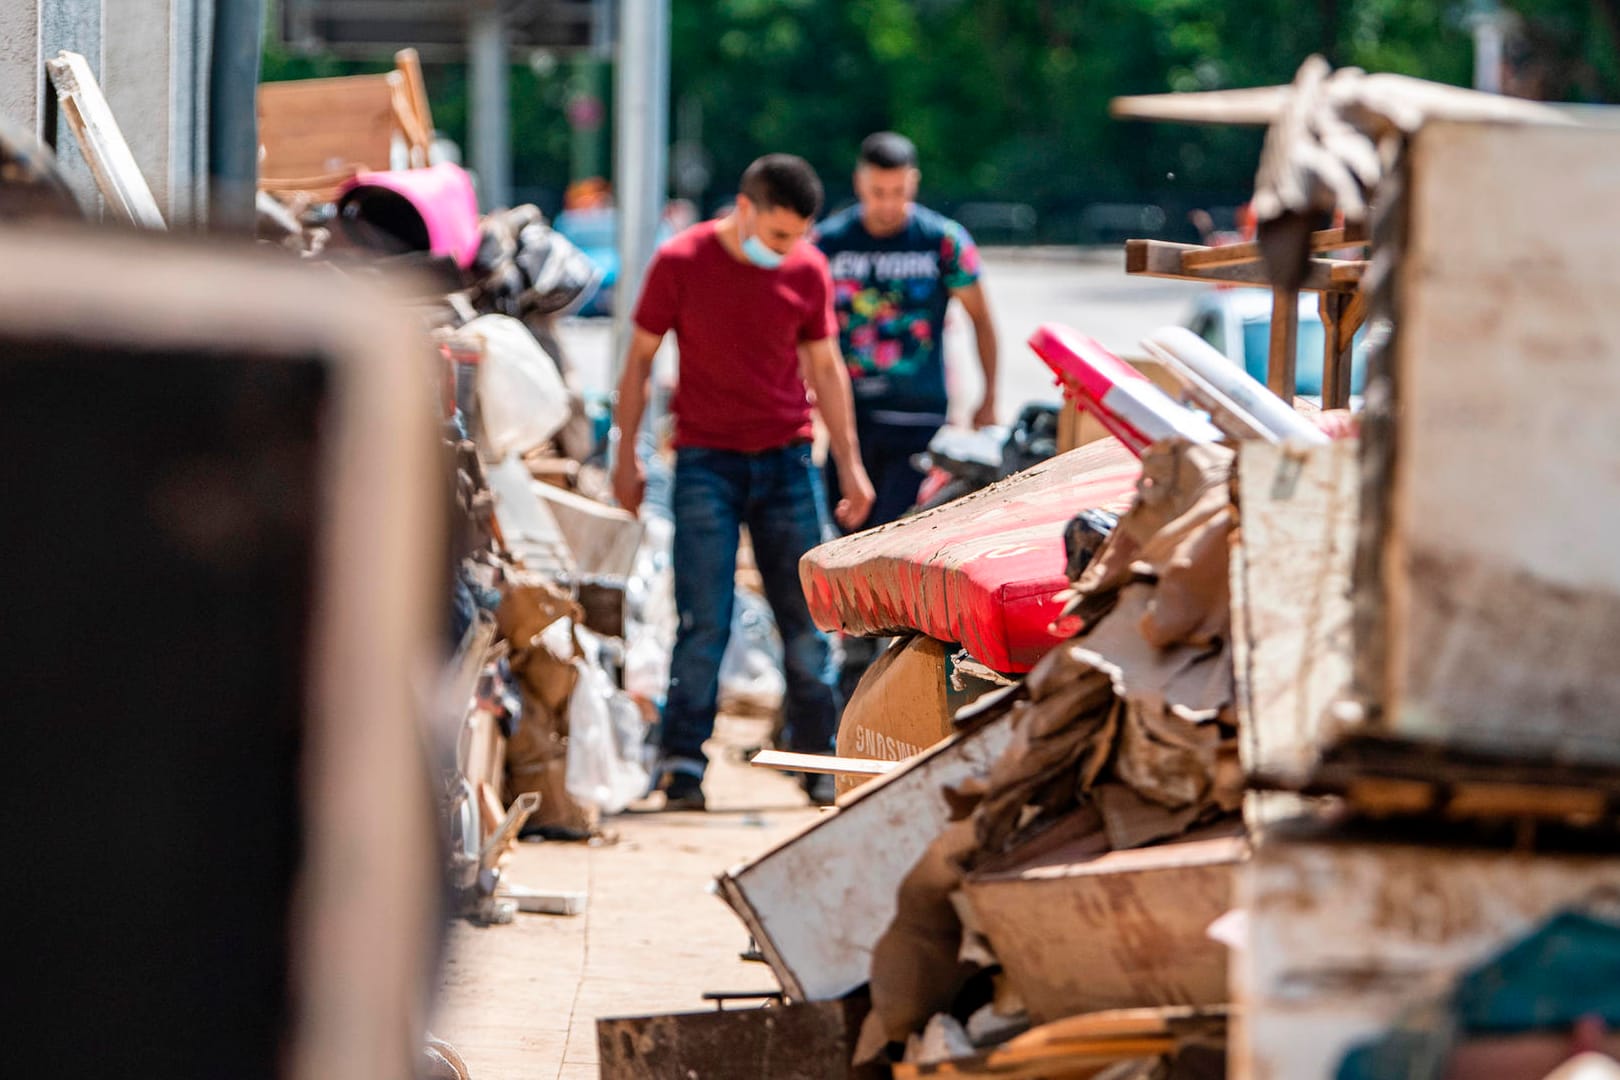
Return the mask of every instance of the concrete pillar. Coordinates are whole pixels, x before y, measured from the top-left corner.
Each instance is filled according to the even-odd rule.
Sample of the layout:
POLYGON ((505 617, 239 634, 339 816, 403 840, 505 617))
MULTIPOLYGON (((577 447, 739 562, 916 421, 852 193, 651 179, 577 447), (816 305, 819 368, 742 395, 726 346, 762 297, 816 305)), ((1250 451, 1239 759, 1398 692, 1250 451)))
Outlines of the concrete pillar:
POLYGON ((174 121, 171 108, 171 78, 173 51, 171 30, 172 0, 116 0, 104 7, 104 53, 98 74, 108 103, 140 170, 152 190, 165 221, 172 221, 170 145, 174 121))
POLYGON ((0 114, 15 124, 40 135, 42 112, 40 108, 43 74, 40 52, 40 18, 38 9, 32 0, 9 0, 0 4, 0 114))
POLYGON ((485 210, 510 206, 512 198, 512 159, 510 143, 510 48, 509 35, 499 6, 486 1, 475 5, 470 16, 470 111, 469 124, 473 166, 485 210))
MULTIPOLYGON (((38 0, 40 46, 35 66, 41 74, 41 92, 50 94, 53 103, 55 91, 43 79, 43 63, 65 49, 83 55, 99 81, 104 85, 103 64, 102 0, 38 0)), ((99 221, 104 210, 104 202, 75 136, 65 120, 41 102, 42 116, 56 115, 55 131, 41 129, 42 137, 55 145, 59 164, 66 180, 91 218, 99 221)))
POLYGON ((619 33, 615 108, 617 153, 614 168, 620 264, 614 291, 614 371, 619 372, 630 338, 630 316, 647 266, 655 252, 657 228, 666 197, 669 95, 669 0, 620 0, 616 26, 619 33))

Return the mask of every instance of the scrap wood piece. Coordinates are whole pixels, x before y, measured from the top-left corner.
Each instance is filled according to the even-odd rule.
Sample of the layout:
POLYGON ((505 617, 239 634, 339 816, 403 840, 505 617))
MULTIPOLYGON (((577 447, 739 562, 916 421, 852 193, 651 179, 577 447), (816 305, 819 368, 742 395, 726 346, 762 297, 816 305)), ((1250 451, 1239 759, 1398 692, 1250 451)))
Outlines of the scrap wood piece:
POLYGON ((144 228, 162 230, 166 228, 161 212, 87 60, 78 53, 62 50, 56 59, 46 61, 46 67, 57 94, 61 109, 81 146, 83 154, 108 205, 127 223, 144 228))
MULTIPOLYGON (((1201 245, 1190 245, 1156 240, 1132 239, 1126 241, 1126 273, 1131 275, 1202 282, 1258 286, 1270 286, 1271 277, 1264 263, 1257 261, 1186 268, 1183 263, 1184 254, 1208 250, 1201 245)), ((1310 258, 1301 287, 1302 291, 1352 291, 1359 280, 1359 270, 1353 271, 1343 268, 1361 265, 1359 261, 1310 258)))
POLYGON ((1035 1028, 988 1052, 937 1064, 895 1064, 895 1078, 945 1076, 963 1078, 1048 1080, 1055 1077, 1089 1077, 1118 1062, 1174 1054, 1188 1037, 1223 1038, 1229 1012, 1223 1005, 1208 1008, 1178 1007, 1116 1010, 1068 1017, 1035 1028))
POLYGON ((902 762, 769 750, 760 750, 748 763, 754 766, 779 770, 838 775, 881 776, 894 771, 902 762))
POLYGON ((397 107, 396 90, 402 79, 398 72, 364 75, 264 83, 257 90, 257 106, 261 152, 260 185, 275 181, 290 181, 350 171, 385 170, 391 165, 393 138, 400 129, 400 113, 397 107))
MULTIPOLYGON (((1550 106, 1389 73, 1368 74, 1354 67, 1337 71, 1329 81, 1330 96, 1346 105, 1354 104, 1380 114, 1399 118, 1405 124, 1419 124, 1428 119, 1470 120, 1487 122, 1568 123, 1568 119, 1550 106)), ((1248 126, 1267 126, 1275 122, 1295 96, 1295 84, 1275 86, 1115 97, 1110 103, 1110 114, 1116 118, 1182 123, 1248 126)))
POLYGON ((410 122, 405 126, 412 156, 411 166, 424 167, 430 164, 429 157, 434 128, 429 100, 419 54, 415 48, 406 48, 395 53, 396 72, 401 76, 410 122))
MULTIPOLYGON (((1258 242, 1245 242, 1190 249, 1183 252, 1181 258, 1183 268, 1188 269, 1221 266, 1258 261, 1262 256, 1258 242)), ((1361 224, 1314 231, 1311 235, 1310 245, 1313 252, 1334 251, 1342 248, 1365 246, 1369 241, 1366 228, 1361 224)))

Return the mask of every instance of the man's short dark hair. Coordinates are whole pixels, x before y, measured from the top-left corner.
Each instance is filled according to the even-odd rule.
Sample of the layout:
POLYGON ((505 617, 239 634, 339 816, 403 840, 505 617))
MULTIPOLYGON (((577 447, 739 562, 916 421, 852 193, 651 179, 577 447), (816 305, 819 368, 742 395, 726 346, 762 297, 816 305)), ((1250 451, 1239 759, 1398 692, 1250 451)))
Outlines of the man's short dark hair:
POLYGON ((858 160, 860 164, 880 169, 911 168, 917 166, 917 154, 914 142, 902 135, 890 130, 869 135, 861 144, 858 160))
POLYGON ((808 162, 797 156, 786 154, 769 154, 754 161, 744 172, 739 191, 761 210, 784 208, 804 218, 813 218, 821 208, 824 196, 823 187, 817 175, 808 162))

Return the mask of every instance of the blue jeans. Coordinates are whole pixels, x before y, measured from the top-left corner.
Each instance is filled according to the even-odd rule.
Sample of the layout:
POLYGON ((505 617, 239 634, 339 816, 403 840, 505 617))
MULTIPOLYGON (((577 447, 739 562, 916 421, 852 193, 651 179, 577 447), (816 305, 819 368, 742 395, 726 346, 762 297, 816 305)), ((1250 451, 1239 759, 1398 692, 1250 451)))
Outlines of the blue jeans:
POLYGON ((798 572, 800 558, 830 534, 821 480, 808 444, 799 444, 753 454, 688 447, 677 451, 673 491, 675 592, 680 621, 672 658, 670 682, 660 736, 664 770, 702 777, 707 761, 702 746, 712 733, 717 703, 720 664, 730 635, 740 525, 748 525, 759 571, 784 644, 786 693, 785 729, 791 750, 823 754, 832 752, 841 705, 836 696, 837 676, 829 640, 811 621, 798 572))

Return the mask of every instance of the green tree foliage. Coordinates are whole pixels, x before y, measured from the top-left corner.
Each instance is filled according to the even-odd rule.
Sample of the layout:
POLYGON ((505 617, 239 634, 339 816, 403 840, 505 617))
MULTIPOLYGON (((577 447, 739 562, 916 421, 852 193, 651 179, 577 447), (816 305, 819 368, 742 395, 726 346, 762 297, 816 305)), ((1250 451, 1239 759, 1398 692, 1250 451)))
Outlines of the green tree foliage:
MULTIPOLYGON (((820 170, 835 200, 845 197, 858 140, 873 129, 894 128, 913 137, 923 158, 925 198, 948 207, 968 200, 1015 201, 1037 207, 1048 239, 1077 239, 1079 208, 1093 202, 1158 202, 1168 209, 1173 227, 1190 206, 1240 202, 1250 187, 1261 140, 1257 131, 1116 122, 1106 112, 1115 95, 1262 85, 1288 81, 1307 54, 1320 52, 1336 63, 1466 85, 1472 77, 1473 51, 1468 19, 1480 0, 947 0, 672 0, 673 101, 701 105, 703 148, 712 164, 708 203, 725 199, 748 161, 776 149, 802 154, 820 170)), ((1510 47, 1513 92, 1552 100, 1620 102, 1620 0, 1504 0, 1518 19, 1510 47)), ((515 181, 520 189, 557 195, 570 178, 566 66, 543 63, 512 68, 515 181)), ((431 65, 427 73, 437 122, 458 141, 466 131, 467 87, 463 65, 431 65)), ((286 56, 272 47, 265 58, 267 80, 387 68, 286 56)))

